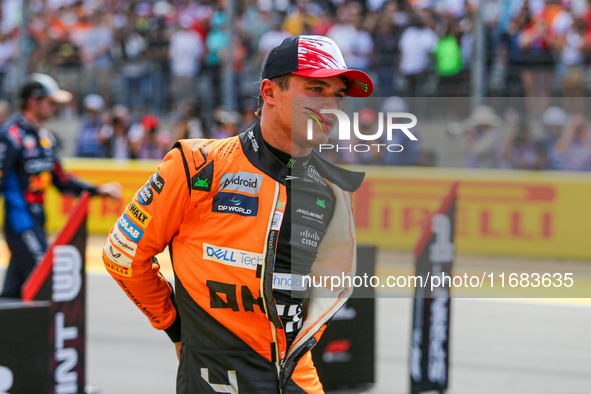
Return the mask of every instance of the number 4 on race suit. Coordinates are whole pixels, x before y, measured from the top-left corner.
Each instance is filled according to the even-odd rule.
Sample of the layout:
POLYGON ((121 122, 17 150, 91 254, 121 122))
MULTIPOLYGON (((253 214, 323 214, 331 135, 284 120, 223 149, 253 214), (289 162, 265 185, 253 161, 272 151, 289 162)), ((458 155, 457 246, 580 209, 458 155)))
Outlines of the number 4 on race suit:
POLYGON ((239 394, 238 385, 236 374, 236 371, 232 370, 228 370, 228 379, 230 384, 226 385, 227 384, 213 384, 209 382, 209 373, 208 368, 201 368, 201 376, 212 388, 215 392, 220 393, 239 394))

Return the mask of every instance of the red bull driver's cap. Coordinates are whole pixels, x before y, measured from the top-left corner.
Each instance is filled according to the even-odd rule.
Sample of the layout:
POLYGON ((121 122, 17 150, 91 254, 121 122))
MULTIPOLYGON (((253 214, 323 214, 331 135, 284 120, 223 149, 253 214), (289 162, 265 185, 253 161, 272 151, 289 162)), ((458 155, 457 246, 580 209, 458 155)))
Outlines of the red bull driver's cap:
POLYGON ((48 97, 54 101, 61 104, 71 101, 72 97, 72 93, 60 89, 56 81, 49 75, 36 73, 32 75, 30 81, 24 85, 21 91, 21 99, 26 100, 30 97, 35 97, 39 98, 44 97, 48 97))
POLYGON ((363 71, 351 69, 347 69, 342 53, 334 41, 327 37, 316 35, 302 35, 294 37, 287 38, 270 52, 263 66, 262 79, 270 79, 289 73, 296 75, 314 78, 328 78, 342 75, 348 78, 352 83, 348 95, 354 97, 366 97, 371 95, 373 91, 373 83, 370 77, 363 71))

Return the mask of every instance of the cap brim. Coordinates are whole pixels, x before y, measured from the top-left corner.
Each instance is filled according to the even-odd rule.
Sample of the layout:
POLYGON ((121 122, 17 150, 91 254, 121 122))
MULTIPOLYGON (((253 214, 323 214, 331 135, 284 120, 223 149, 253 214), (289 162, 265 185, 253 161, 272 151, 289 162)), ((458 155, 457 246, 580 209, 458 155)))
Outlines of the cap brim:
POLYGON ((355 97, 369 97, 373 92, 373 82, 369 76, 363 71, 351 69, 307 69, 305 70, 295 71, 291 74, 313 78, 328 78, 343 75, 353 82, 348 94, 348 96, 355 97))
POLYGON ((54 102, 62 104, 67 103, 71 101, 73 96, 70 92, 63 90, 58 90, 49 95, 49 96, 54 102))

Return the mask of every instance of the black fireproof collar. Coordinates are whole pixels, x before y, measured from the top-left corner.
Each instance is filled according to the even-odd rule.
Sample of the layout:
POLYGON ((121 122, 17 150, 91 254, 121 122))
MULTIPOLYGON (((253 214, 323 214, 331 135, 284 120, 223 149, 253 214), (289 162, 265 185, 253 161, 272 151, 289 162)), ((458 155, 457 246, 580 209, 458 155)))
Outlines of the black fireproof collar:
POLYGON ((365 173, 346 170, 333 164, 322 157, 315 150, 308 156, 309 160, 293 157, 291 162, 285 163, 270 151, 263 139, 260 127, 260 119, 247 130, 239 135, 243 151, 251 163, 257 168, 266 174, 284 185, 286 184, 286 176, 290 173, 290 169, 295 169, 301 167, 306 168, 312 164, 324 178, 340 187, 342 189, 349 192, 354 192, 360 187, 364 179, 365 173))

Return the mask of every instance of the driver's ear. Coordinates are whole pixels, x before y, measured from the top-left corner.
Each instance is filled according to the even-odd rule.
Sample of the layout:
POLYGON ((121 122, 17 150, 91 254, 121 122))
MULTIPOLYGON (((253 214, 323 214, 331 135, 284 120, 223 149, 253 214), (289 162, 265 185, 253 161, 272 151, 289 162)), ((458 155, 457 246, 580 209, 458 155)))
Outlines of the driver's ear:
POLYGON ((273 106, 276 102, 275 95, 275 93, 278 87, 276 83, 268 79, 264 79, 261 83, 261 94, 265 103, 273 106))

